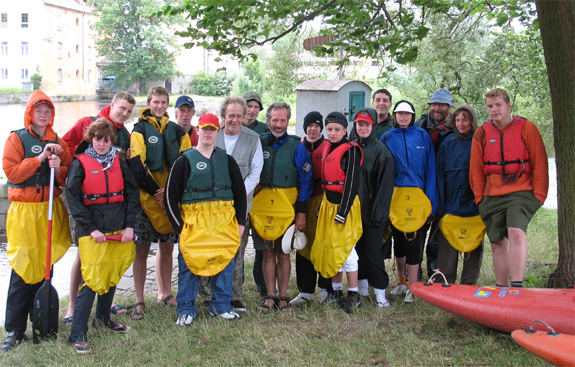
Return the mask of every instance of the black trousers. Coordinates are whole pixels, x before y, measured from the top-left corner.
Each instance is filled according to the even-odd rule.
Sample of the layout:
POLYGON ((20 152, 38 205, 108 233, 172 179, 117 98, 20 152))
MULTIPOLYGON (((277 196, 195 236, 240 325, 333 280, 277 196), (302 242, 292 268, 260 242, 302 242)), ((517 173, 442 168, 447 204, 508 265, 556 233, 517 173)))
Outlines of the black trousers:
POLYGON ((27 328, 27 318, 31 318, 33 304, 36 293, 43 284, 44 280, 38 283, 32 284, 28 284, 12 269, 8 291, 6 304, 5 327, 7 332, 15 331, 23 334, 27 328))
POLYGON ((332 283, 331 278, 327 279, 323 277, 316 271, 312 262, 303 256, 296 252, 296 278, 298 290, 303 293, 309 293, 313 294, 315 292, 316 284, 321 288, 326 289, 329 293, 333 293, 332 283))
MULTIPOLYGON (((73 315, 73 320, 71 328, 71 334, 69 338, 69 342, 74 343, 87 341, 88 324, 92 307, 96 293, 83 283, 81 284, 85 286, 78 292, 73 315)), ((100 321, 107 326, 110 322, 110 312, 116 287, 110 287, 108 292, 98 297, 95 316, 96 322, 100 321)))
POLYGON ((389 284, 389 277, 385 269, 385 258, 392 241, 383 242, 383 237, 385 233, 385 227, 379 227, 363 225, 363 233, 356 245, 356 250, 359 257, 358 267, 359 265, 358 279, 367 279, 370 286, 379 289, 386 289, 389 284))

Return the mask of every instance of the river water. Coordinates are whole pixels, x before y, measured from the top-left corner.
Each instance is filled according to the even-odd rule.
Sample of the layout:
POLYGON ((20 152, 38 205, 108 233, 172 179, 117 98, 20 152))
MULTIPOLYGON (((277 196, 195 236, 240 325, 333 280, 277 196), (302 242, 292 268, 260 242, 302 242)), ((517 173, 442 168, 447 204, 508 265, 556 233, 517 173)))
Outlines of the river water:
MULTIPOLYGON (((96 116, 101 109, 108 104, 91 100, 84 102, 68 102, 54 103, 56 112, 55 113, 54 129, 60 137, 65 134, 75 123, 78 119, 84 116, 96 116)), ((0 104, 0 113, 5 119, 6 123, 0 126, 0 152, 4 152, 4 144, 11 131, 23 128, 23 119, 25 104, 0 104)), ((68 295, 70 269, 78 248, 72 245, 67 253, 54 267, 53 283, 61 299, 68 295)), ((6 244, 0 244, 0 326, 4 325, 6 300, 11 268, 6 256, 6 244)), ((550 209, 557 209, 557 189, 555 159, 549 159, 549 172, 550 180, 549 193, 544 207, 550 209)), ((146 106, 137 106, 127 124, 127 129, 131 130, 139 115, 139 110, 146 106)), ((174 111, 172 106, 168 111, 169 116, 174 117, 174 111)), ((5 177, 1 164, 0 159, 0 176, 5 177)))

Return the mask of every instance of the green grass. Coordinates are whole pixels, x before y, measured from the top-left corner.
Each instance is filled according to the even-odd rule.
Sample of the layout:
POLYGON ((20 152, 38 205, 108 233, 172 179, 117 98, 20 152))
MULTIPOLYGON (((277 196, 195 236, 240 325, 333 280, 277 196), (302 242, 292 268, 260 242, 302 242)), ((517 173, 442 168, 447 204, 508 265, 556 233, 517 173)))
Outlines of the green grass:
POLYGON ((4 94, 21 93, 32 93, 29 91, 17 88, 0 88, 0 94, 4 94))
MULTIPOLYGON (((70 329, 61 325, 59 340, 45 342, 38 345, 27 342, 12 352, 0 355, 0 365, 5 366, 180 366, 436 366, 543 366, 547 364, 518 346, 508 334, 478 325, 441 310, 422 301, 407 305, 398 298, 391 297, 392 308, 384 310, 376 309, 373 297, 363 307, 348 316, 335 306, 321 306, 317 303, 283 312, 261 312, 256 309, 260 302, 251 276, 252 262, 246 265, 245 301, 249 311, 239 320, 232 322, 210 317, 207 309, 199 298, 199 316, 191 328, 175 327, 176 309, 155 303, 155 295, 148 295, 145 319, 139 322, 131 321, 127 315, 112 316, 115 321, 130 325, 132 329, 128 335, 118 335, 90 329, 89 336, 93 354, 81 356, 76 354, 74 348, 66 344, 70 329)), ((557 256, 556 211, 541 209, 534 218, 528 232, 529 258, 526 277, 534 276, 536 281, 526 284, 531 287, 541 285, 555 264, 557 256)), ((486 245, 480 284, 494 284, 490 246, 486 245)), ((295 276, 292 272, 289 295, 296 296, 295 276)), ((386 264, 391 277, 391 286, 395 285, 395 274, 392 270, 392 263, 388 260, 386 264)), ((117 297, 116 301, 125 305, 133 302, 133 298, 117 297)), ((67 300, 62 300, 60 308, 64 313, 67 300)))

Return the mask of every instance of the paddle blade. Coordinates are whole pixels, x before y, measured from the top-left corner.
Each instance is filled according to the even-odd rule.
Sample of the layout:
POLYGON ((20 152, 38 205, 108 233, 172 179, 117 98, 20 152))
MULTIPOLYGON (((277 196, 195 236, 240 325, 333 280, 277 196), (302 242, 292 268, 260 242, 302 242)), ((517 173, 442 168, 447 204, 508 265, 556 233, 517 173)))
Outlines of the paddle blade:
POLYGON ((57 338, 59 317, 59 298, 56 290, 51 283, 51 279, 47 279, 38 291, 35 296, 33 307, 32 316, 33 343, 38 343, 44 339, 49 338, 57 338))

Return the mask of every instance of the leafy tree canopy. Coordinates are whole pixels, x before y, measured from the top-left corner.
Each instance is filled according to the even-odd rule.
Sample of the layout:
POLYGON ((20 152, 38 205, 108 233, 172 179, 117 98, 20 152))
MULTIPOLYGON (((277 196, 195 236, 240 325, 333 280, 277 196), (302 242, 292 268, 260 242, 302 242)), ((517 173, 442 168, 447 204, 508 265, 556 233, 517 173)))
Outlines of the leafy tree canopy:
POLYGON ((442 14, 449 19, 448 26, 456 29, 463 20, 472 15, 482 14, 500 26, 510 23, 513 18, 525 22, 536 22, 534 5, 517 0, 471 0, 454 2, 449 0, 413 0, 409 1, 371 0, 288 0, 280 3, 272 0, 251 0, 223 2, 219 0, 186 0, 180 5, 166 5, 159 14, 166 15, 183 14, 192 21, 185 31, 176 33, 190 41, 184 47, 199 46, 237 57, 241 60, 258 57, 253 53, 253 47, 275 42, 291 33, 300 31, 307 22, 318 20, 321 24, 321 35, 337 37, 333 41, 313 47, 318 56, 333 55, 343 46, 346 56, 379 58, 384 55, 402 63, 416 60, 418 53, 417 41, 425 38, 434 24, 435 14, 442 14))
POLYGON ((123 89, 140 80, 161 80, 170 79, 177 73, 174 66, 176 53, 178 46, 172 35, 173 31, 167 32, 166 28, 182 23, 183 17, 171 17, 159 15, 149 16, 153 12, 159 11, 161 7, 172 2, 168 0, 90 0, 89 4, 94 7, 99 16, 99 20, 93 25, 98 36, 96 41, 96 45, 99 55, 104 57, 110 64, 104 68, 106 73, 118 75, 113 82, 119 87, 123 89))

